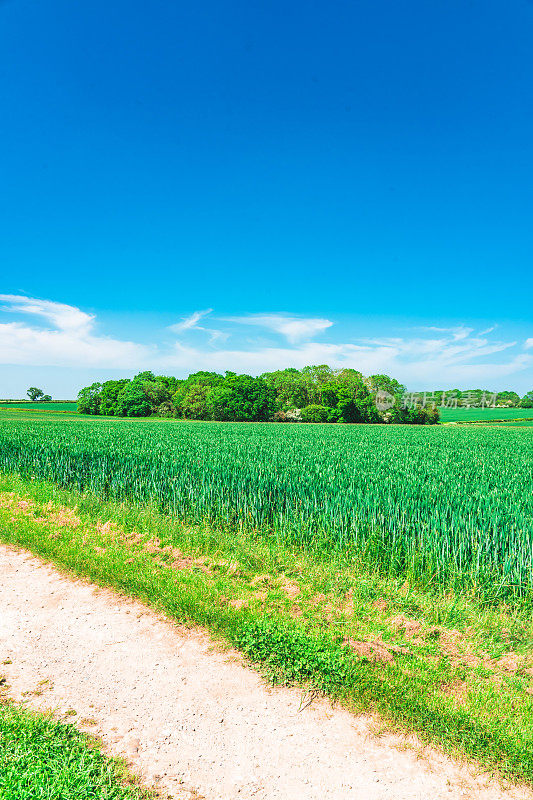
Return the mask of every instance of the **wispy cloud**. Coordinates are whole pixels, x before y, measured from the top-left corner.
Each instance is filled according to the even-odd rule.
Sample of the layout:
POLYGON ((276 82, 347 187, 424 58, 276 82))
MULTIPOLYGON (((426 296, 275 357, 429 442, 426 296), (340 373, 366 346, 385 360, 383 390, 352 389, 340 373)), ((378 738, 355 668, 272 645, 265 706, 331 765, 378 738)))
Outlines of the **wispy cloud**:
MULTIPOLYGON (((452 365, 471 361, 481 357, 501 352, 515 346, 517 341, 501 341, 491 342, 484 337, 471 336, 472 329, 462 329, 469 332, 458 336, 456 329, 449 329, 449 333, 437 338, 409 337, 403 338, 398 337, 365 339, 358 340, 363 344, 373 348, 387 348, 397 361, 410 361, 417 359, 435 358, 441 364, 452 365)), ((435 331, 444 329, 433 328, 435 331)))
POLYGON ((231 334, 229 333, 214 329, 204 328, 205 332, 209 334, 209 343, 212 344, 219 342, 221 343, 227 341, 231 334))
POLYGON ((199 328, 198 323, 202 318, 212 313, 213 309, 209 307, 208 309, 195 311, 187 317, 183 318, 180 322, 170 325, 168 329, 173 332, 178 333, 196 328, 199 328))
POLYGON ((431 332, 450 334, 454 340, 459 340, 467 338, 475 329, 460 325, 462 326, 447 327, 427 326, 423 326, 418 329, 431 332))
POLYGON ((203 332, 208 334, 208 343, 211 345, 217 343, 221 343, 229 339, 230 333, 211 328, 207 328, 198 324, 203 318, 211 314, 213 310, 211 307, 207 309, 195 311, 187 317, 183 318, 183 320, 168 327, 171 332, 178 334, 186 333, 194 330, 203 332))
POLYGON ((82 334, 90 330, 93 324, 94 316, 86 313, 76 307, 52 301, 39 299, 16 295, 0 294, 0 302, 4 303, 3 310, 22 314, 39 316, 51 322, 57 329, 82 334))
POLYGON ((493 385, 493 381, 525 370, 533 366, 533 356, 519 353, 502 361, 494 361, 490 357, 516 348, 517 341, 491 341, 481 336, 472 336, 472 329, 467 329, 469 334, 459 336, 456 329, 433 328, 434 331, 441 331, 443 335, 434 338, 414 337, 396 337, 359 340, 363 346, 360 356, 363 360, 369 358, 382 366, 382 370, 400 378, 403 382, 420 386, 445 388, 453 385, 473 387, 476 382, 484 382, 487 388, 493 385))
POLYGON ((268 313, 269 314, 252 314, 244 316, 228 317, 226 321, 247 325, 262 327, 272 331, 285 337, 289 343, 296 343, 311 339, 315 336, 333 325, 333 322, 327 319, 319 318, 306 318, 268 313))
POLYGON ((14 295, 0 295, 0 302, 5 303, 2 310, 13 313, 40 317, 49 324, 44 328, 24 322, 12 322, 0 323, 0 363, 18 365, 97 367, 135 368, 137 364, 153 355, 153 349, 137 343, 94 334, 95 317, 73 306, 51 301, 14 295))
POLYGON ((0 295, 1 311, 16 317, 0 323, 0 364, 109 369, 138 371, 147 368, 180 376, 201 369, 223 371, 227 369, 254 374, 290 366, 302 367, 308 364, 328 363, 333 367, 353 367, 367 374, 388 373, 414 389, 463 387, 504 388, 503 384, 517 385, 518 375, 526 391, 533 382, 533 337, 520 341, 490 338, 490 333, 477 334, 468 326, 417 328, 403 336, 389 336, 354 338, 350 341, 323 342, 311 339, 334 324, 328 319, 269 314, 227 318, 225 322, 234 322, 234 328, 224 332, 204 327, 198 324, 211 310, 198 311, 176 324, 182 336, 170 343, 162 341, 146 344, 101 335, 96 317, 74 306, 15 295, 0 295), (247 333, 243 336, 244 324, 264 328, 285 337, 285 342, 265 345, 264 337, 251 338, 247 333), (196 339, 189 339, 186 333, 201 329, 207 336, 201 347, 196 339), (230 334, 239 345, 231 348, 223 345, 230 334), (27 319, 16 319, 23 314, 27 319))
POLYGON ((165 357, 165 361, 173 368, 184 372, 202 369, 219 371, 228 368, 253 374, 289 367, 300 368, 309 364, 326 363, 335 368, 354 367, 366 374, 387 373, 414 389, 452 388, 456 386, 473 389, 478 382, 487 388, 499 388, 494 383, 515 375, 533 366, 533 358, 525 354, 517 355, 502 363, 468 361, 451 363, 445 359, 441 360, 435 353, 425 354, 411 347, 412 358, 400 357, 398 351, 387 345, 380 346, 358 345, 350 343, 337 344, 310 342, 293 347, 264 347, 254 350, 222 350, 208 352, 178 344, 173 354, 165 357))

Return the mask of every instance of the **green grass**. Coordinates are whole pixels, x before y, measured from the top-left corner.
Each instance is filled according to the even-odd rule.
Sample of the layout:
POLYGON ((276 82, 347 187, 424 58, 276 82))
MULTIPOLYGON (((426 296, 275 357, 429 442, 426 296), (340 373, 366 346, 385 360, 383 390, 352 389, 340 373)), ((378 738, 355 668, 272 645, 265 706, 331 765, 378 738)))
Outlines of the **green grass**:
POLYGON ((348 548, 329 552, 243 530, 237 537, 232 526, 188 525, 151 506, 105 501, 90 492, 79 493, 40 481, 4 475, 0 480, 0 539, 27 548, 67 570, 137 598, 181 623, 206 627, 214 637, 241 649, 270 680, 320 690, 356 711, 365 709, 377 712, 394 728, 417 732, 424 741, 439 745, 448 753, 470 757, 489 769, 499 769, 505 776, 533 784, 533 630, 529 608, 482 604, 476 595, 424 587, 368 569, 362 557, 348 548))
POLYGON ((0 700, 0 797, 6 800, 90 800, 137 800, 148 795, 131 784, 131 780, 122 766, 116 761, 107 758, 100 753, 94 740, 78 732, 70 725, 63 724, 46 715, 37 715, 9 702, 0 700))
POLYGON ((441 422, 445 423, 450 422, 481 422, 513 420, 523 418, 533 420, 533 409, 517 408, 441 408, 439 410, 441 422))
POLYGON ((380 573, 405 577, 426 584, 476 592, 489 602, 503 599, 532 601, 533 586, 533 433, 520 429, 431 426, 311 426, 260 424, 196 423, 167 420, 109 420, 98 418, 43 420, 0 420, 0 470, 52 481, 64 487, 91 491, 102 498, 154 504, 180 520, 229 526, 236 531, 259 531, 269 542, 296 542, 321 555, 348 548, 380 573))

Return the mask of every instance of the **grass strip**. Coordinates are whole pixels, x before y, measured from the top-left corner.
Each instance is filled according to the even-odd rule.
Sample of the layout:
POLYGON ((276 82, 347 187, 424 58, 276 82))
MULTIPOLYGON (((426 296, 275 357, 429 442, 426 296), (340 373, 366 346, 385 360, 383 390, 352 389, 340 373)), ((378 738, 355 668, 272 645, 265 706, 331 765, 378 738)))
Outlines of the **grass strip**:
POLYGON ((48 715, 36 714, 10 702, 0 700, 0 797, 12 800, 34 800, 39 797, 54 800, 139 800, 154 796, 132 784, 132 778, 119 761, 105 757, 99 750, 95 739, 79 732, 71 725, 61 723, 48 715))

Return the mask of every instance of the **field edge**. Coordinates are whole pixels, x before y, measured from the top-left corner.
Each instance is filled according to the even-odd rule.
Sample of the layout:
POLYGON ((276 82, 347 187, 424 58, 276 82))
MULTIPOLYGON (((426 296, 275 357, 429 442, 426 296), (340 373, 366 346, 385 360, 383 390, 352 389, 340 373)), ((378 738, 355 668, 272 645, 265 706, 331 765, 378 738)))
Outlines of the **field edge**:
MULTIPOLYGON (((15 476, 0 476, 1 495, 12 493, 24 510, 21 515, 4 502, 0 509, 1 539, 8 544, 24 547, 63 569, 141 600, 181 624, 201 626, 217 639, 238 648, 270 681, 296 685, 323 693, 353 711, 377 711, 394 731, 416 732, 426 744, 437 745, 449 755, 473 760, 483 767, 498 771, 505 778, 533 785, 533 765, 530 757, 533 729, 513 730, 495 711, 507 691, 524 704, 524 713, 533 709, 530 698, 517 686, 504 686, 499 693, 493 688, 488 715, 479 720, 479 692, 484 678, 445 657, 435 666, 421 657, 412 641, 402 636, 385 641, 385 626, 378 639, 365 635, 364 623, 354 622, 359 638, 354 649, 349 645, 351 628, 326 607, 314 611, 315 590, 330 583, 332 594, 346 577, 343 564, 316 564, 310 555, 288 545, 280 552, 269 551, 268 544, 250 537, 238 543, 233 535, 183 525, 152 509, 106 502, 88 494, 79 494, 42 481, 25 481, 15 476), (445 691, 446 687, 464 685, 469 681, 477 694, 466 707, 445 691), (180 565, 174 571, 166 565, 162 537, 165 533, 172 539, 175 559, 179 543, 180 565), (264 570, 277 567, 286 583, 281 586, 269 586, 264 570), (383 658, 375 658, 377 640, 384 649, 383 658), (122 539, 117 536, 118 526, 128 534, 122 539), (156 542, 155 553, 144 546, 156 542), (309 589, 309 599, 298 599, 309 589), (371 645, 361 652, 360 645, 371 645)), ((444 616, 455 601, 388 582, 389 595, 398 594, 400 609, 425 603, 444 616)), ((360 569, 357 575, 361 596, 354 601, 361 614, 369 614, 375 594, 387 591, 386 583, 360 569)), ((467 623, 484 612, 472 607, 467 623)), ((484 621, 485 626, 495 622, 494 610, 484 621)), ((503 611, 498 623, 502 627, 509 622, 503 611)))

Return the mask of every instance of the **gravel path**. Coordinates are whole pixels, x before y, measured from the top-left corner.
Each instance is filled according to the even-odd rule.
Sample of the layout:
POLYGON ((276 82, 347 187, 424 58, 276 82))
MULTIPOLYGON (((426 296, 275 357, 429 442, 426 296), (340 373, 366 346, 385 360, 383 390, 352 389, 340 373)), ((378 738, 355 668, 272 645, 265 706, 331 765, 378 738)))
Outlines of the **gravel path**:
POLYGON ((237 654, 212 651, 207 635, 180 629, 137 603, 81 581, 72 580, 25 552, 0 545, 0 661, 13 697, 26 700, 34 709, 52 708, 85 729, 101 736, 109 753, 125 756, 138 774, 175 798, 205 797, 209 800, 409 800, 483 800, 533 798, 529 791, 505 790, 426 748, 422 758, 413 738, 408 747, 402 738, 375 736, 370 718, 353 716, 320 700, 300 712, 301 694, 298 690, 265 687, 255 672, 243 666, 237 654))

